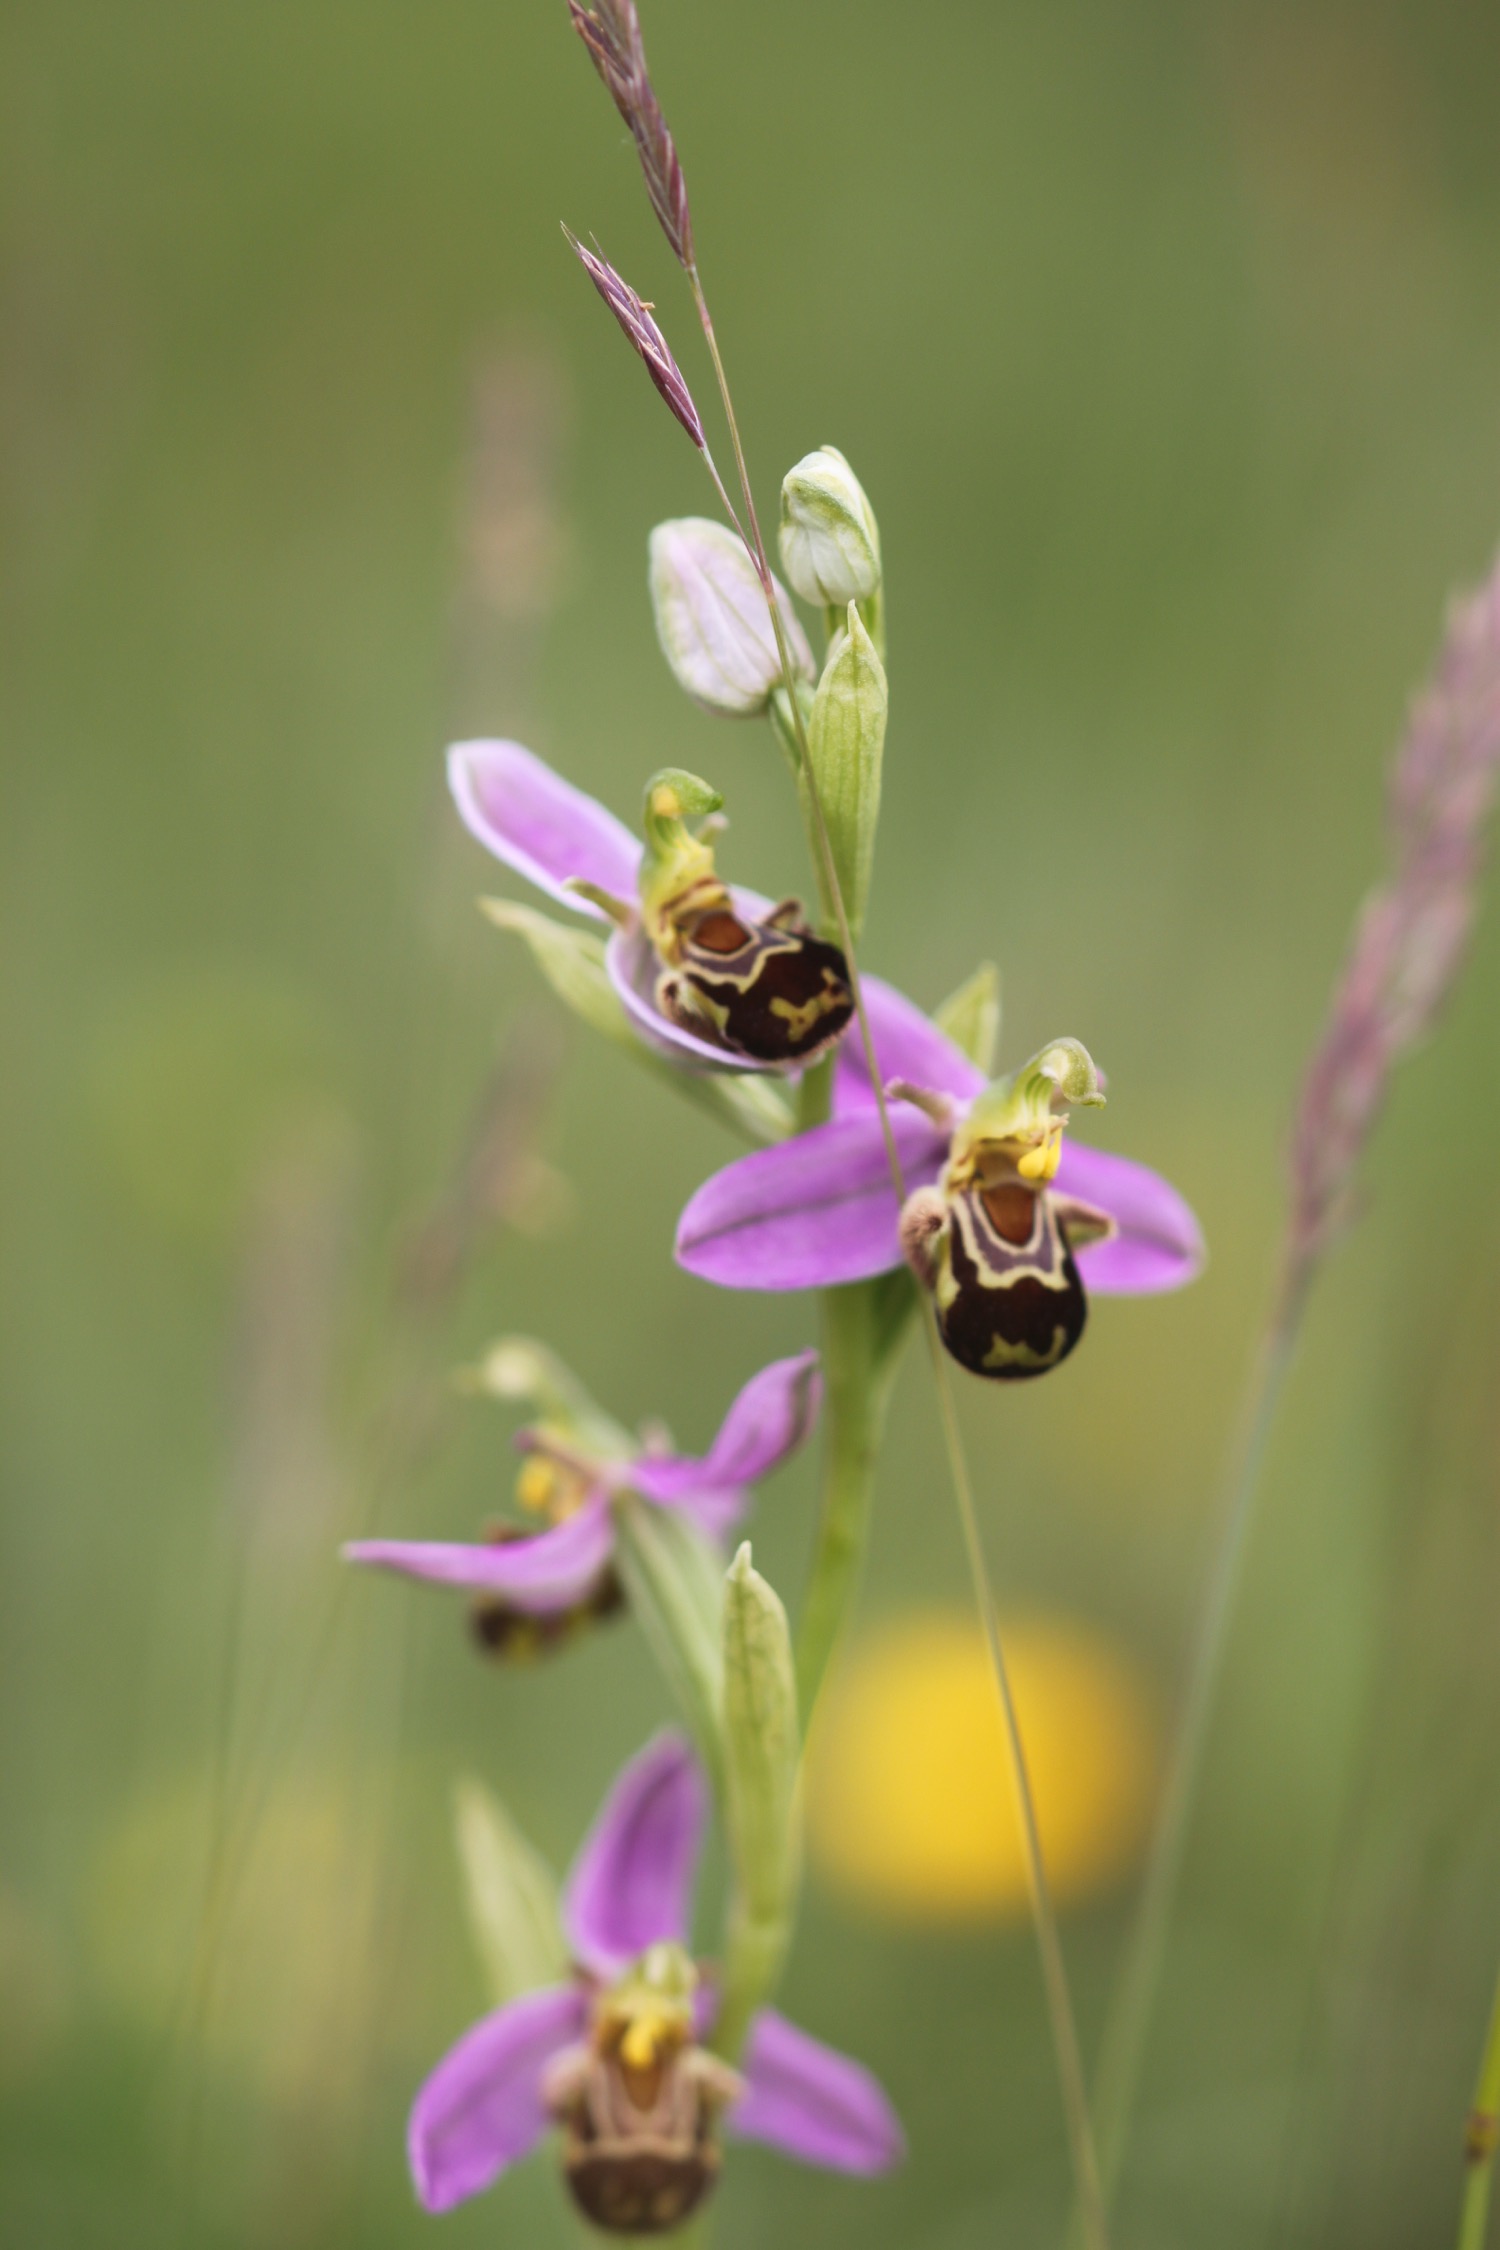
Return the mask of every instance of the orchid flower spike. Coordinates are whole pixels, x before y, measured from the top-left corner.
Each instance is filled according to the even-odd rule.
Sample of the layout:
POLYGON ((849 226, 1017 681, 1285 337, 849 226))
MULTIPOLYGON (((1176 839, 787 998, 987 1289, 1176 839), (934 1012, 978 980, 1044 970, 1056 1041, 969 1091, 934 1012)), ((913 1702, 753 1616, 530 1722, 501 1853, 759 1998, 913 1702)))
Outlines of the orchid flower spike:
POLYGON ((563 2133, 563 2171, 575 2202, 592 2225, 618 2235, 666 2232, 684 2222, 712 2190, 720 2167, 719 2131, 768 2143, 805 2162, 853 2174, 880 2173, 902 2154, 902 2133, 886 2096, 867 2071, 766 2008, 755 2015, 738 2070, 706 2050, 715 2011, 713 1992, 688 1950, 693 1889, 707 1806, 705 1782, 685 1740, 668 1732, 649 1744, 619 1775, 570 1874, 564 1902, 566 1933, 577 1967, 570 1983, 527 1993, 473 2025, 427 2079, 410 2113, 409 2154, 419 2199, 429 2211, 444 2211, 488 2188, 557 2126, 563 2133))
POLYGON ((491 1655, 520 1658, 546 1653, 625 1605, 615 1565, 615 1505, 626 1493, 683 1514, 710 1540, 720 1543, 747 1509, 750 1488, 788 1457, 812 1431, 822 1398, 816 1353, 808 1352, 766 1366, 739 1392, 706 1456, 679 1455, 657 1433, 638 1441, 598 1409, 554 1356, 527 1340, 513 1338, 496 1345, 473 1373, 471 1386, 498 1398, 528 1398, 542 1410, 517 1441, 524 1455, 515 1490, 519 1510, 536 1528, 501 1524, 480 1544, 371 1540, 345 1546, 345 1559, 470 1591, 475 1639, 491 1655))
POLYGON ((640 1034, 687 1069, 800 1070, 840 1039, 854 1014, 848 967, 840 950, 811 932, 796 901, 779 903, 724 883, 716 873, 712 826, 723 800, 705 782, 675 769, 658 773, 646 787, 643 847, 614 816, 515 742, 472 741, 449 750, 449 784, 464 824, 487 849, 564 904, 614 925, 604 959, 614 990, 640 1034))
MULTIPOLYGON (((1087 1318, 1087 1302, 1073 1252, 1115 1233, 1110 1214, 1056 1188, 1067 1109, 1072 1104, 1102 1105, 1104 1098, 1093 1062, 1077 1041, 1061 1041, 1037 1054, 1021 1071, 985 1089, 955 1127, 940 1184, 916 1189, 903 1208, 900 1224, 903 1251, 918 1279, 932 1293, 940 1333, 949 1352, 974 1373, 1004 1379, 1030 1378, 1058 1365, 1076 1347, 1087 1318)), ((907 1096, 926 1109, 927 1097, 913 1088, 907 1096)))
POLYGON ((677 1258, 687 1270, 725 1287, 777 1290, 817 1288, 869 1278, 909 1260, 932 1295, 948 1350, 974 1372, 1004 1380, 1041 1374, 1066 1358, 1083 1330, 1089 1293, 1139 1294, 1175 1288, 1194 1278, 1203 1263, 1203 1239, 1193 1214, 1169 1183, 1135 1162, 1063 1140, 1068 1108, 1102 1103, 1099 1077, 1085 1050, 1070 1040, 1050 1046, 1010 1078, 987 1087, 984 1073, 906 998, 873 976, 862 980, 882 1080, 894 1098, 890 1124, 910 1195, 903 1210, 894 1191, 874 1093, 861 1053, 846 1045, 838 1057, 832 1120, 774 1149, 755 1152, 714 1175, 691 1199, 678 1225, 677 1258))

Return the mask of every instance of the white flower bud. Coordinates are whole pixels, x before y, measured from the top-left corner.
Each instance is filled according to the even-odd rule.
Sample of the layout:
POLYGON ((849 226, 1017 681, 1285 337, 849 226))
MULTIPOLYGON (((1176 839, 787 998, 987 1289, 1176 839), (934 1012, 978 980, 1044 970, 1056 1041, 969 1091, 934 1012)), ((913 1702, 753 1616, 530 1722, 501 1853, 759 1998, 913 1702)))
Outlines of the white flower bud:
MULTIPOLYGON (((689 695, 708 709, 731 717, 762 712, 782 677, 781 661, 764 594, 754 567, 738 536, 710 519, 685 518, 659 524, 650 535, 649 581, 659 641, 675 676, 689 695)), ((816 676, 811 653, 784 588, 775 586, 794 671, 809 681, 816 676)))
POLYGON ((783 480, 779 542, 784 570, 795 591, 808 601, 843 611, 851 601, 867 601, 876 594, 882 577, 877 523, 865 494, 844 457, 835 447, 824 446, 797 463, 783 480))

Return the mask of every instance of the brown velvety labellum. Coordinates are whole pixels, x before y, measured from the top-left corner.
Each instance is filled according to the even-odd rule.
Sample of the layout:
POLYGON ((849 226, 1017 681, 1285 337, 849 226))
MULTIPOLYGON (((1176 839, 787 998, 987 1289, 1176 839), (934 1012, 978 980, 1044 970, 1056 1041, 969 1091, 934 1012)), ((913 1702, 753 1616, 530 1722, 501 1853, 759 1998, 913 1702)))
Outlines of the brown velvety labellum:
POLYGON ((574 2201, 592 2223, 606 2232, 637 2236, 666 2233, 680 2226, 701 2204, 717 2178, 718 2151, 710 2142, 683 2148, 665 2139, 640 2145, 627 2142, 577 2143, 568 2150, 564 2170, 574 2201))
POLYGON ((607 2052, 589 2059, 562 2113, 565 2127, 564 2170, 575 2203, 597 2227, 616 2234, 647 2235, 669 2232, 681 2225, 704 2200, 716 2180, 720 2159, 712 2130, 712 2105, 705 2095, 700 2057, 685 2054, 662 2057, 650 2076, 649 2100, 638 2102, 618 2056, 607 2052))
MULTIPOLYGON (((526 1663, 555 1653, 593 1627, 621 1613, 626 1605, 623 1587, 613 1565, 607 1563, 593 1587, 581 1601, 564 1610, 543 1615, 521 1610, 502 1595, 477 1594, 469 1608, 471 1637, 483 1653, 499 1663, 526 1663)), ((535 1535, 512 1527, 502 1527, 491 1533, 488 1544, 506 1545, 535 1535)))
POLYGON ((971 1190, 953 1199, 948 1230, 948 1271, 938 1295, 938 1323, 946 1348, 964 1367, 988 1379, 1025 1380, 1052 1370, 1074 1350, 1087 1322, 1087 1299, 1062 1226, 1047 1195, 1018 1181, 984 1191, 971 1190))
POLYGON ((717 1036, 727 1048, 760 1061, 789 1064, 809 1060, 838 1038, 853 1018, 853 1001, 845 958, 838 947, 812 934, 804 925, 775 917, 760 924, 747 923, 723 909, 710 909, 680 933, 680 964, 659 986, 662 1000, 684 1027, 717 1036))

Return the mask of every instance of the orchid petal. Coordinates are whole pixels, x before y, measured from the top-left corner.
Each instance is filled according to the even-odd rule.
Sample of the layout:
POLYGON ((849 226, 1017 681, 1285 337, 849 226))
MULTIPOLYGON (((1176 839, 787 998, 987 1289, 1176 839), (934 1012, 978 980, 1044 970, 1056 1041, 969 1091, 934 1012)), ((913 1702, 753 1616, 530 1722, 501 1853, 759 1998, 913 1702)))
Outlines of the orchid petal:
POLYGON ((868 2175, 886 2170, 904 2154, 904 2136, 891 2105, 877 2081, 863 2066, 809 2036, 775 2011, 766 2008, 754 2017, 741 2067, 748 2089, 725 2120, 736 2136, 764 2141, 803 2161, 844 2172, 868 2175))
POLYGON ((1152 1170, 1121 1156, 1065 1140, 1055 1186, 1060 1194, 1073 1194, 1111 1215, 1119 1232, 1078 1252, 1078 1270, 1090 1294, 1138 1294, 1175 1289, 1192 1280, 1202 1268, 1205 1254, 1202 1234, 1194 1214, 1176 1190, 1152 1170))
POLYGON ((572 1607, 591 1590, 614 1550, 614 1528, 608 1500, 600 1493, 551 1530, 502 1544, 453 1544, 377 1540, 354 1543, 344 1548, 344 1559, 396 1571, 415 1578, 503 1596, 513 1607, 528 1614, 545 1615, 572 1607))
POLYGON ((601 909, 567 886, 577 878, 632 903, 636 895, 642 845, 604 805, 565 781, 530 751, 511 741, 474 740, 455 744, 448 752, 448 783, 462 820, 479 842, 536 886, 581 913, 604 919, 601 909))
POLYGON ((670 1731, 659 1736, 632 1760, 616 1781, 573 1866, 564 1901, 564 1924, 578 1960, 603 1977, 615 1976, 655 1942, 686 1943, 690 1925, 692 1891, 707 1809, 705 1786, 700 1769, 686 1738, 670 1731))
MULTIPOLYGON (((740 1159, 711 1177, 690 1200, 679 1222, 675 1256, 687 1271, 723 1286, 772 1290, 813 1288, 866 1279, 900 1265, 899 1212, 878 1117, 872 1106, 740 1159)), ((908 1190, 935 1181, 946 1158, 947 1141, 923 1114, 909 1111, 893 1113, 891 1123, 908 1190)))
POLYGON ((685 1506, 711 1534, 727 1530, 743 1509, 746 1489, 771 1472, 808 1437, 816 1421, 822 1394, 817 1352, 810 1351, 767 1365, 746 1384, 731 1406, 708 1454, 702 1457, 673 1455, 641 1457, 628 1471, 631 1487, 660 1506, 685 1506))
POLYGON ((588 2006, 584 1993, 575 1987, 559 1987, 531 1993, 488 2016, 471 2028, 428 2077, 413 2105, 408 2130, 408 2153, 419 2200, 429 2212, 442 2212, 487 2188, 506 2168, 534 2148, 550 2125, 540 2089, 547 2064, 582 2035, 588 2006))
MULTIPOLYGON (((750 1072, 773 1070, 776 1065, 745 1056, 683 1027, 658 1007, 654 991, 662 968, 650 943, 638 926, 614 930, 606 948, 605 967, 617 994, 638 1032, 682 1067, 721 1071, 750 1072)), ((763 921, 773 909, 773 901, 735 886, 730 894, 737 913, 746 921, 763 921)))
MULTIPOLYGON (((986 1083, 983 1072, 906 996, 877 977, 866 975, 860 981, 883 1087, 895 1078, 948 1095, 966 1108, 986 1083)), ((837 1116, 876 1108, 862 1036, 853 1028, 838 1049, 833 1105, 837 1116)))

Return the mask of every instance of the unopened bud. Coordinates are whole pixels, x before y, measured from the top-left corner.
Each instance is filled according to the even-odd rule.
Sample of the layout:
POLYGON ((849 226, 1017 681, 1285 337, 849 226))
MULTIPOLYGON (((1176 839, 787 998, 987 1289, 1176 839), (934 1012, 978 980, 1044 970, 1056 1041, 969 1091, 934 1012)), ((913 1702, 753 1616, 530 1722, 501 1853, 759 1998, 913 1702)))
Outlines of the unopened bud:
POLYGON ((875 518, 863 489, 841 452, 826 445, 798 462, 783 480, 779 540, 782 564, 795 591, 809 601, 843 611, 851 601, 868 601, 877 594, 881 580, 880 542, 875 518))
MULTIPOLYGON (((689 695, 709 710, 731 717, 762 712, 784 674, 762 585, 739 537, 726 527, 705 518, 685 518, 659 524, 650 536, 649 582, 659 641, 676 678, 689 695)), ((783 587, 775 588, 794 673, 809 681, 815 676, 812 654, 783 587)))

